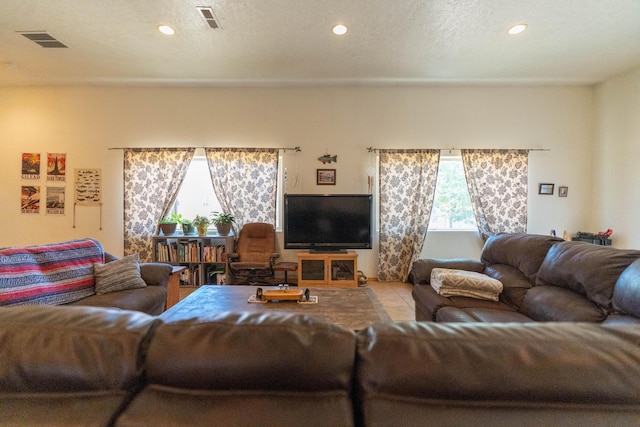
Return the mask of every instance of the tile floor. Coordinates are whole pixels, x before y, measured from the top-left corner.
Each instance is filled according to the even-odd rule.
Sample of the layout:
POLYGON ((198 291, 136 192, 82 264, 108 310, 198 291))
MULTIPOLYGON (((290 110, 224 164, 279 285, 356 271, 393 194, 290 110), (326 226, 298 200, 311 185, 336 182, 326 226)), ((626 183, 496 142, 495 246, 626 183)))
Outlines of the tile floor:
MULTIPOLYGON (((385 282, 369 281, 367 287, 371 288, 382 305, 393 321, 415 321, 415 312, 413 299, 411 298, 412 285, 408 283, 398 282, 385 282)), ((180 288, 180 299, 182 299, 198 288, 180 288)))
POLYGON ((415 321, 415 313, 414 302, 411 296, 412 285, 408 283, 398 282, 385 282, 369 281, 367 286, 372 289, 383 306, 393 321, 415 321))

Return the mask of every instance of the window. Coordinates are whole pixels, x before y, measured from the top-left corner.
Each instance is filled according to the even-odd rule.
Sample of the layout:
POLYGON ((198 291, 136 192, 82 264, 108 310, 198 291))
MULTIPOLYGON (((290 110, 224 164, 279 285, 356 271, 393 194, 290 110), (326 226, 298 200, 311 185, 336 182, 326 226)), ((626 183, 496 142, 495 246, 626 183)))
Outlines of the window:
POLYGON ((476 230, 477 227, 464 174, 464 169, 459 151, 447 150, 446 155, 442 152, 440 160, 433 208, 428 228, 430 231, 435 230, 476 230))
MULTIPOLYGON (((196 215, 206 216, 210 217, 212 212, 217 211, 222 212, 221 206, 215 194, 211 180, 207 159, 204 154, 199 154, 197 150, 186 173, 184 180, 176 198, 176 200, 169 212, 172 213, 181 214, 183 219, 193 220, 196 215)), ((281 232, 282 192, 283 162, 282 153, 280 153, 278 163, 278 177, 276 215, 276 230, 281 232)))
POLYGON ((221 208, 212 186, 207 160, 204 156, 194 156, 188 169, 181 187, 178 193, 175 203, 170 212, 180 214, 185 219, 193 220, 197 215, 210 217, 213 211, 221 211, 221 208))

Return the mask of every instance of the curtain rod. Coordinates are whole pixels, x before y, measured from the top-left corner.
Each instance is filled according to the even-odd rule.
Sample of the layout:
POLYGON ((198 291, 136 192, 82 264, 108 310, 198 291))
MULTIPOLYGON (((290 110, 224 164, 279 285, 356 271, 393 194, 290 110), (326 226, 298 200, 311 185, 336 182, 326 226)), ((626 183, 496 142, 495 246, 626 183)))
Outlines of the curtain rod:
MULTIPOLYGON (((412 148, 415 149, 428 149, 447 150, 451 151, 452 150, 475 149, 476 150, 516 150, 539 151, 551 151, 550 149, 540 148, 458 148, 452 147, 450 148, 412 148)), ((378 152, 383 149, 371 147, 367 147, 367 152, 378 152)), ((395 148, 388 148, 391 149, 397 149, 395 148)), ((397 148, 400 149, 405 149, 403 148, 397 148)))
MULTIPOLYGON (((187 146, 182 147, 111 147, 107 150, 115 150, 138 149, 191 149, 202 148, 204 149, 209 148, 248 148, 253 149, 270 148, 274 147, 221 147, 203 146, 195 147, 187 146)), ((298 146, 293 147, 275 147, 274 149, 282 150, 285 151, 292 150, 296 152, 300 152, 303 150, 298 146)))

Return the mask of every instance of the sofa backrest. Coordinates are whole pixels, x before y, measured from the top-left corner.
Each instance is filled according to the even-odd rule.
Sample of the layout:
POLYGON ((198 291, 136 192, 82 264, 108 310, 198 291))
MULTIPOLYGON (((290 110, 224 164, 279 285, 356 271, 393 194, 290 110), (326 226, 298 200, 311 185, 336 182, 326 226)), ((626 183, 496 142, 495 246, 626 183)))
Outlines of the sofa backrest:
POLYGON ((358 337, 358 358, 356 380, 360 388, 361 412, 360 417, 368 427, 396 425, 507 425, 528 426, 551 425, 637 425, 640 414, 640 329, 634 326, 607 328, 599 324, 535 323, 516 324, 407 322, 396 324, 379 324, 362 331, 358 337))
POLYGON ((539 321, 603 321, 609 313, 614 310, 612 302, 616 283, 624 270, 633 262, 640 258, 640 251, 619 249, 582 242, 566 242, 555 245, 550 249, 541 266, 537 276, 536 287, 528 292, 522 307, 525 314, 539 321))
POLYGON ((222 313, 161 325, 155 332, 147 357, 147 384, 119 419, 117 425, 164 425, 169 418, 174 425, 210 425, 213 420, 220 420, 226 425, 309 425, 346 426, 353 425, 352 376, 355 357, 355 333, 304 315, 271 312, 267 313, 222 313))
POLYGON ((171 323, 141 313, 101 308, 40 306, 1 308, 0 317, 0 425, 312 425, 317 426, 388 425, 637 425, 640 413, 640 329, 636 326, 604 326, 599 324, 537 323, 517 324, 405 322, 376 324, 356 334, 302 314, 266 313, 225 313, 171 323))
POLYGON ((503 233, 489 237, 485 243, 481 255, 481 261, 486 265, 484 274, 501 281, 504 287, 501 297, 502 301, 515 308, 519 308, 527 290, 535 284, 537 274, 541 264, 550 248, 563 240, 557 237, 542 235, 511 233, 503 233))
POLYGON ((159 323, 157 319, 142 313, 101 309, 88 307, 30 306, 0 308, 0 425, 107 425, 114 420, 118 413, 140 384, 143 370, 142 357, 153 327, 159 323))

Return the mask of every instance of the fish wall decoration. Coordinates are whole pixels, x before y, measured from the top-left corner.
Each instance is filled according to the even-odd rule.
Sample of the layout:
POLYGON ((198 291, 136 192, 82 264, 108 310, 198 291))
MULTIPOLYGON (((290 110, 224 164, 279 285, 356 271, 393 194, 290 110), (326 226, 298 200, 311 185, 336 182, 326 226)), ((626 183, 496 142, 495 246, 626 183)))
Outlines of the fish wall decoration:
POLYGON ((337 162, 337 155, 331 156, 330 154, 326 154, 322 156, 317 159, 322 162, 324 164, 335 162, 337 162))

